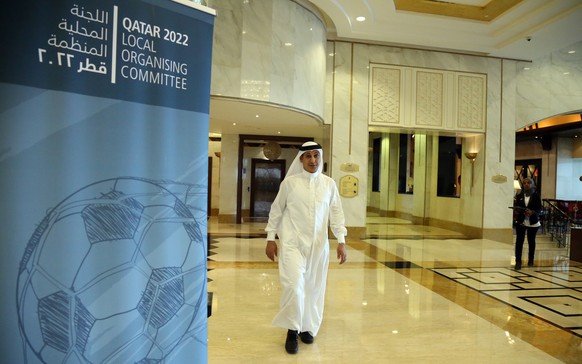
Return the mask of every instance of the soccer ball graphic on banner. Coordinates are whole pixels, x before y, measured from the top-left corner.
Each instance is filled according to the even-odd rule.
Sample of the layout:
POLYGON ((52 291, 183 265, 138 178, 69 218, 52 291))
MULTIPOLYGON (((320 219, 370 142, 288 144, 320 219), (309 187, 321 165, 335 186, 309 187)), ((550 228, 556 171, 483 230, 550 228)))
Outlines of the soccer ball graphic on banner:
POLYGON ((18 279, 17 306, 20 330, 24 343, 27 363, 163 363, 191 361, 199 347, 206 347, 206 242, 200 226, 207 221, 197 221, 185 200, 193 195, 181 199, 162 183, 136 178, 117 178, 92 184, 74 193, 49 212, 32 235, 20 264, 18 279))

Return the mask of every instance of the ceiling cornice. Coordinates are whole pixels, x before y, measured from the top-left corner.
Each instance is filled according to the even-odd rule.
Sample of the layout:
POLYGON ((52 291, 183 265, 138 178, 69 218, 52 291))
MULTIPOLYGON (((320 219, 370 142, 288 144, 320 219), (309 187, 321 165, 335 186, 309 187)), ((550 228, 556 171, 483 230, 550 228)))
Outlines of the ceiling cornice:
POLYGON ((459 18, 486 22, 490 22, 506 12, 524 0, 493 0, 484 6, 479 6, 456 3, 453 0, 449 1, 427 0, 393 0, 397 10, 436 15, 454 17, 459 18))

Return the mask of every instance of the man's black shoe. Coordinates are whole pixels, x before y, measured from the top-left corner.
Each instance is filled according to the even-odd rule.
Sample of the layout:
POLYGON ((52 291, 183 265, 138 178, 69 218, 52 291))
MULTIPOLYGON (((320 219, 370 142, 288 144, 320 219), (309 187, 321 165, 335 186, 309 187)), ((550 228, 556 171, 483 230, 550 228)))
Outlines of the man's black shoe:
POLYGON ((296 354, 298 351, 298 332, 294 330, 288 330, 285 346, 286 351, 290 354, 296 354))
POLYGON ((519 262, 515 264, 515 270, 520 270, 522 268, 522 264, 519 262))
POLYGON ((299 337, 300 337, 302 342, 308 344, 312 344, 314 341, 314 337, 308 332, 303 332, 299 333, 299 337))

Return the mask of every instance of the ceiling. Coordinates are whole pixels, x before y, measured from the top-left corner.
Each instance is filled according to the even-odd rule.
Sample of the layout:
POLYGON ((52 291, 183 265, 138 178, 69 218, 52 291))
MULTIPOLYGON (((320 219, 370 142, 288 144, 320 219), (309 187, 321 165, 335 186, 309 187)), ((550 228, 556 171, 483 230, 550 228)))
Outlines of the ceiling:
MULTIPOLYGON (((296 0, 310 3, 320 10, 328 28, 328 39, 370 43, 377 44, 529 61, 582 41, 582 0, 449 0, 445 1, 429 0, 296 0), (365 17, 365 21, 356 21, 359 16, 365 17)), ((306 115, 284 107, 274 107, 232 99, 211 98, 210 113, 210 135, 232 134, 286 135, 291 136, 317 136, 324 128, 319 120, 311 115, 306 115)))
POLYGON ((210 133, 212 137, 223 134, 241 134, 258 135, 310 137, 318 138, 324 135, 325 128, 319 119, 311 115, 295 111, 289 108, 278 106, 274 106, 253 102, 244 102, 238 99, 216 98, 211 98, 210 107, 210 133))
POLYGON ((516 134, 516 142, 536 140, 543 143, 541 144, 548 143, 550 148, 553 137, 572 138, 582 138, 582 113, 578 113, 574 114, 570 114, 555 116, 535 123, 517 131, 516 134))
POLYGON ((531 60, 576 43, 582 40, 582 1, 578 0, 449 0, 445 1, 425 0, 309 0, 330 18, 335 26, 335 31, 339 39, 377 42, 386 44, 417 48, 432 49, 524 60, 531 60), (356 20, 356 16, 363 16, 367 19, 361 23, 356 20), (481 15, 483 20, 474 20, 475 15, 481 15), (504 7, 504 4, 514 5, 504 7))

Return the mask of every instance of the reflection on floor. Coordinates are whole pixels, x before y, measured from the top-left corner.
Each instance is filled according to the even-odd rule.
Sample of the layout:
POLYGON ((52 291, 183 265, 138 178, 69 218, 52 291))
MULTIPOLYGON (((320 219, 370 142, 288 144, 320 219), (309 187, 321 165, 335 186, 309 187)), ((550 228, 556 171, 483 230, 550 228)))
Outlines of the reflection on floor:
POLYGON ((540 268, 528 268, 518 271, 506 268, 473 268, 451 269, 434 269, 434 271, 485 294, 545 320, 574 333, 582 338, 582 267, 572 267, 564 269, 553 267, 542 267, 540 268))
POLYGON ((399 219, 369 216, 367 220, 368 239, 348 241, 348 262, 341 266, 332 259, 329 272, 324 323, 313 345, 301 344, 297 355, 288 355, 284 349, 285 330, 272 326, 271 321, 278 309, 279 291, 277 264, 269 261, 264 252, 265 243, 264 222, 250 222, 242 224, 220 224, 212 217, 208 225, 211 247, 208 265, 209 291, 213 293, 212 314, 208 321, 208 341, 209 363, 354 363, 364 361, 387 363, 467 363, 582 363, 582 264, 568 260, 568 250, 540 236, 536 253, 536 266, 515 271, 512 266, 513 246, 485 239, 468 239, 458 233, 433 227, 414 225, 399 219))

